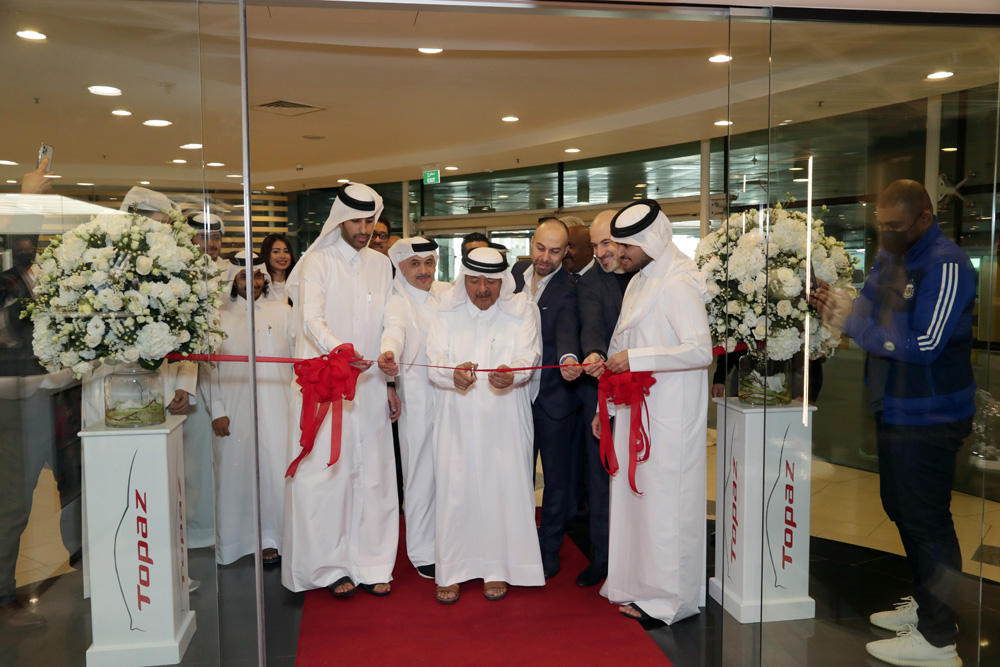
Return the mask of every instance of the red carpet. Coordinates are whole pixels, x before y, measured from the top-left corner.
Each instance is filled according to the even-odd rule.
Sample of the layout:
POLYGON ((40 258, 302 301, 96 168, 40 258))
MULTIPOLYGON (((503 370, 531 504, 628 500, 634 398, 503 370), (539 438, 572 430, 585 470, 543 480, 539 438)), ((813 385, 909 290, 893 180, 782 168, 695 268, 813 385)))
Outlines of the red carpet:
POLYGON ((587 559, 567 537, 561 550, 562 570, 543 587, 511 587, 505 600, 489 602, 482 595, 482 581, 475 580, 462 585, 460 601, 450 606, 435 601, 435 582, 420 578, 407 559, 402 530, 391 595, 381 599, 360 591, 350 599, 336 600, 324 589, 306 593, 297 652, 297 665, 514 665, 596 665, 615 664, 671 666, 669 662, 640 625, 619 615, 617 607, 598 595, 599 587, 582 588, 575 585, 575 576, 587 566, 587 559))

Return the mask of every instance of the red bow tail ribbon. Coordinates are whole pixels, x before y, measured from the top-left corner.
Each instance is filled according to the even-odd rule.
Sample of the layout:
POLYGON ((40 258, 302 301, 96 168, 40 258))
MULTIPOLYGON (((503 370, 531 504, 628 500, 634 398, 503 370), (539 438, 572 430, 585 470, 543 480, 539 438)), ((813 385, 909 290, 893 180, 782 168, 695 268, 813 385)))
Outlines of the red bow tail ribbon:
POLYGON ((633 491, 641 495, 636 486, 635 477, 637 464, 648 460, 650 452, 650 439, 648 433, 649 414, 645 398, 649 395, 650 388, 656 381, 650 372, 628 372, 617 374, 606 372, 600 376, 598 391, 601 430, 600 447, 601 460, 609 474, 613 476, 617 473, 619 466, 614 448, 614 440, 610 425, 610 419, 607 404, 609 400, 617 405, 628 405, 630 409, 630 425, 628 441, 629 449, 629 483, 633 491))
POLYGON ((302 452, 291 462, 285 477, 294 477, 299 464, 314 449, 315 439, 328 412, 331 412, 331 447, 329 465, 335 464, 340 457, 343 413, 343 400, 354 400, 357 380, 361 370, 350 364, 356 359, 354 347, 350 343, 340 345, 329 354, 317 358, 295 361, 294 366, 296 381, 302 389, 302 405, 300 421, 302 452))

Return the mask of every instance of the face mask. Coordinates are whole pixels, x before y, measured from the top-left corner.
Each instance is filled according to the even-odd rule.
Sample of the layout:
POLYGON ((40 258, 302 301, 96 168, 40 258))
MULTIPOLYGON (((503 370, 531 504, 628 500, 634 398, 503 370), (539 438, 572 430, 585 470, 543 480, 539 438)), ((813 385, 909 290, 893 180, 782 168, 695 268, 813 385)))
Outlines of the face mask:
POLYGON ((12 258, 14 266, 23 267, 29 266, 33 263, 35 255, 34 253, 13 253, 12 258))

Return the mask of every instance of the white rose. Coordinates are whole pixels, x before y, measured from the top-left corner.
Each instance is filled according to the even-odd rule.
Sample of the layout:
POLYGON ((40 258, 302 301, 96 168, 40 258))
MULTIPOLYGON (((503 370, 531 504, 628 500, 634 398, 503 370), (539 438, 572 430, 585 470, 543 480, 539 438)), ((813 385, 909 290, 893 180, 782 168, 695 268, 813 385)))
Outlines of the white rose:
POLYGON ((792 307, 790 301, 786 299, 778 301, 776 308, 777 313, 779 317, 787 317, 792 314, 792 307))
POLYGON ((136 259, 136 270, 139 275, 148 275, 152 271, 154 264, 153 260, 149 257, 143 256, 136 259))

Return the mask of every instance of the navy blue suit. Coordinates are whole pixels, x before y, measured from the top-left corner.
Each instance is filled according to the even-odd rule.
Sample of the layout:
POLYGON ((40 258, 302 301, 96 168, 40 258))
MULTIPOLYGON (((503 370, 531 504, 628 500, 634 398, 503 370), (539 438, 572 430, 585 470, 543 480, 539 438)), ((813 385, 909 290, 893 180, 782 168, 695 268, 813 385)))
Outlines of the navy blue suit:
MULTIPOLYGON (((539 539, 542 555, 559 553, 566 523, 576 515, 576 479, 578 455, 575 444, 579 439, 573 436, 578 433, 580 400, 572 384, 563 380, 559 368, 542 370, 539 394, 532 404, 535 448, 541 455, 545 483, 539 539)), ((568 279, 567 271, 561 269, 549 279, 537 303, 541 319, 542 365, 557 365, 564 354, 580 355, 578 335, 579 329, 578 303, 576 285, 568 279)), ((524 273, 531 262, 523 260, 511 267, 517 293, 524 290, 524 273)))
MULTIPOLYGON (((594 551, 592 562, 605 565, 608 559, 609 537, 609 476, 600 459, 600 443, 592 434, 591 423, 597 410, 598 382, 596 378, 584 374, 575 382, 582 404, 580 426, 584 452, 586 456, 590 534, 594 551)), ((606 273, 596 262, 587 272, 580 276, 577 286, 581 329, 580 336, 582 359, 597 351, 607 359, 608 348, 620 313, 624 293, 621 284, 614 274, 606 273)))

